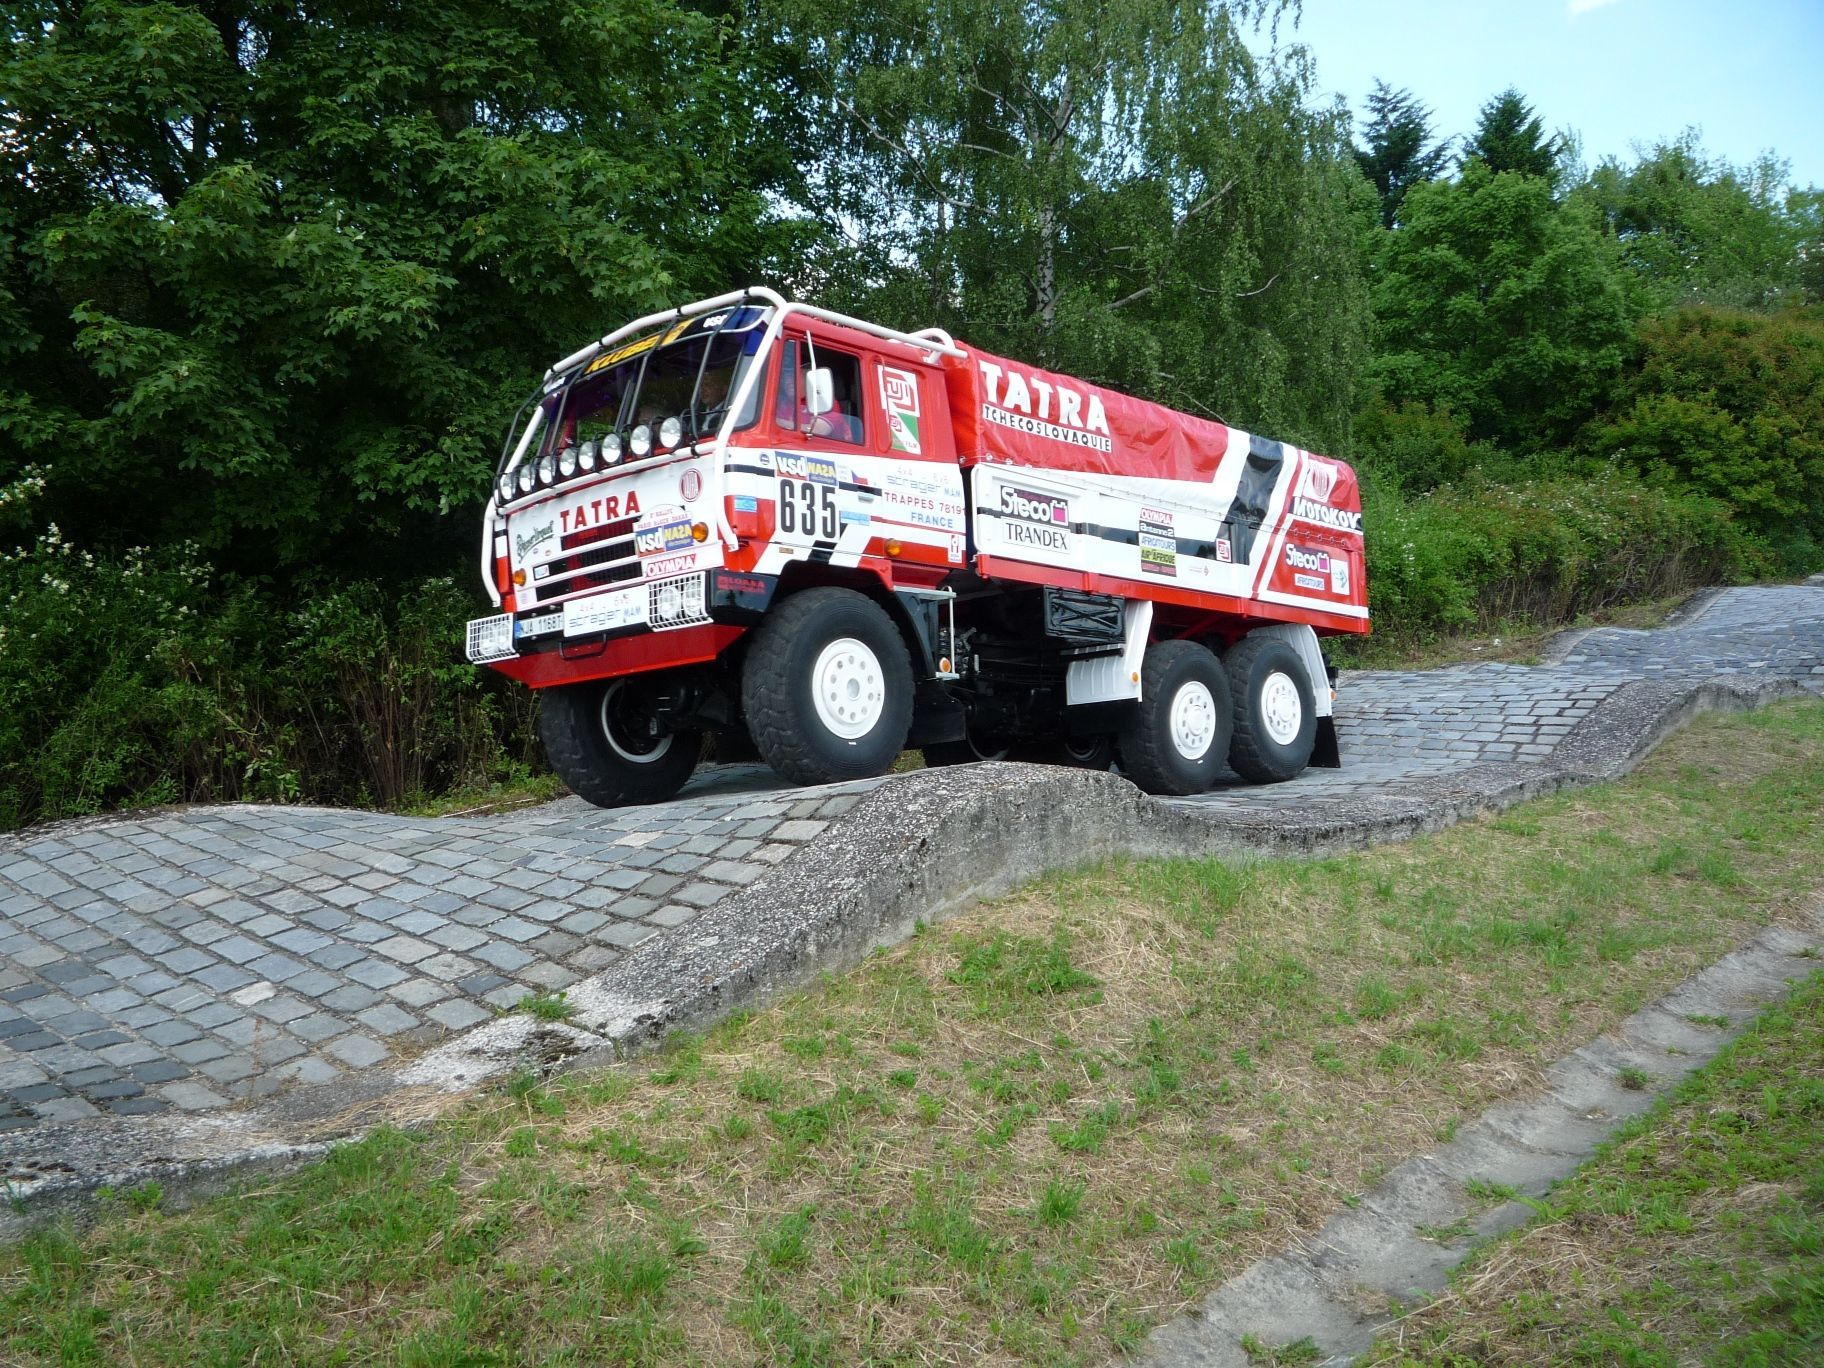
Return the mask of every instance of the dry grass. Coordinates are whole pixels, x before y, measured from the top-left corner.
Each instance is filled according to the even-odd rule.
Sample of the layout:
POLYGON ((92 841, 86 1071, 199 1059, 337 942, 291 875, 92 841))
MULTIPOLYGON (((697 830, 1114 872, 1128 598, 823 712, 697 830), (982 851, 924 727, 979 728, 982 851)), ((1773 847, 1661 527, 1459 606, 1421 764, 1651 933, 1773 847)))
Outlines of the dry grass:
POLYGON ((1534 1086, 1541 1068, 1795 905, 1824 852, 1824 707, 1812 702, 1693 728, 1626 784, 1538 803, 1411 844, 1330 861, 1119 863, 1056 879, 948 922, 826 984, 644 1061, 544 1084, 528 1077, 419 1137, 386 1133, 258 1196, 171 1215, 128 1211, 84 1240, 44 1241, 0 1260, 0 1338, 25 1361, 111 1362, 131 1343, 137 1361, 260 1361, 845 1363, 1100 1362, 1246 1264, 1319 1225, 1396 1164, 1494 1101, 1534 1086))

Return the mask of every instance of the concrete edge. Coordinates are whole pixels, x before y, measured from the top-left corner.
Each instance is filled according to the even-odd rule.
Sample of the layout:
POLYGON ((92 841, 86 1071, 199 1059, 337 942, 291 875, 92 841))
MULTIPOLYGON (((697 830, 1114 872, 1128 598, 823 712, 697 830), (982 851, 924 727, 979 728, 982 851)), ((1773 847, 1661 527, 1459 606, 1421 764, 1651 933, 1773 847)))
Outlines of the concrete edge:
POLYGON ((1351 1364, 1404 1315, 1447 1291, 1449 1273, 1488 1242, 1531 1221, 1537 1213, 1523 1200, 1486 1209, 1469 1196, 1466 1185, 1475 1179, 1511 1188, 1535 1200, 1575 1173, 1618 1130, 1712 1061, 1764 1011, 1788 995, 1794 984, 1824 971, 1824 901, 1810 911, 1808 934, 1772 926, 1548 1068, 1546 1091, 1496 1104, 1437 1149, 1407 1161, 1360 1201, 1214 1289, 1186 1313, 1155 1330, 1135 1356, 1118 1362, 1143 1368, 1249 1368, 1258 1361, 1242 1347, 1245 1339, 1274 1349, 1309 1339, 1323 1365, 1351 1364), (1727 1028, 1696 1028, 1686 1018, 1691 1014, 1729 1019, 1727 1028), (1446 1241, 1419 1233, 1461 1225, 1471 1233, 1446 1241))
POLYGON ((382 1124, 419 1124, 459 1094, 525 1070, 546 1074, 623 1059, 683 1030, 699 1029, 860 962, 868 953, 977 900, 1003 895, 1046 873, 1078 868, 1110 856, 1255 858, 1330 855, 1425 834, 1523 801, 1628 773, 1665 737, 1704 712, 1738 712, 1807 692, 1796 683, 1723 676, 1698 683, 1645 681, 1621 686, 1573 729, 1544 764, 1489 764, 1391 784, 1373 795, 1315 800, 1307 811, 1247 812, 1153 799, 1114 774, 1006 763, 913 772, 879 787, 797 856, 672 934, 654 938, 567 992, 574 1014, 561 1024, 513 1014, 468 1028, 415 1060, 284 1094, 257 1106, 185 1116, 114 1118, 41 1127, 0 1141, 0 1172, 12 1171, 0 1216, 0 1242, 61 1213, 79 1213, 87 1193, 155 1181, 176 1193, 196 1179, 213 1186, 238 1162, 262 1166, 306 1161, 335 1141, 356 1138, 382 1124))

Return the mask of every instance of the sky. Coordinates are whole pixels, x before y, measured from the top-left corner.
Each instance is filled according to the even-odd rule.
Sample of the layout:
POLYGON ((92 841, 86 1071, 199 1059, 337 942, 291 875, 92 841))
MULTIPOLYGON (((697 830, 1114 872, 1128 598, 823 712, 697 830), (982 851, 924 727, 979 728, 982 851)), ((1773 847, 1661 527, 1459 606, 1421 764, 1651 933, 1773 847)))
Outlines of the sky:
POLYGON ((1304 43, 1312 52, 1319 96, 1341 95, 1360 121, 1374 79, 1412 90, 1433 112, 1433 129, 1441 135, 1464 135, 1474 128, 1481 105, 1509 85, 1517 87, 1553 132, 1568 127, 1581 135, 1583 160, 1592 167, 1609 154, 1630 161, 1635 146, 1671 140, 1692 124, 1700 128, 1705 151, 1742 165, 1770 149, 1790 164, 1794 184, 1824 186, 1824 0, 1303 0, 1303 18, 1295 27, 1282 20, 1278 41, 1304 43))

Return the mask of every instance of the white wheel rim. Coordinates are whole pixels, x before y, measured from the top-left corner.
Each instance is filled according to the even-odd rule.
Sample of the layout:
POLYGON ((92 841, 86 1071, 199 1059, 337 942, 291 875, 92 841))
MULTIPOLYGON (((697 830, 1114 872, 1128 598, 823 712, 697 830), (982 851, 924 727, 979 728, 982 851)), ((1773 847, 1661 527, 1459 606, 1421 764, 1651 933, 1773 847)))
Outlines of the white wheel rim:
POLYGON ((1173 697, 1169 719, 1171 739, 1175 748, 1184 759, 1200 761, 1209 750, 1215 738, 1217 727, 1217 714, 1213 696, 1206 684, 1193 680, 1182 685, 1173 697))
POLYGON ((1262 723, 1269 737, 1278 745, 1289 745, 1296 739, 1302 726, 1302 702, 1296 682, 1284 672, 1275 672, 1268 676, 1261 689, 1259 710, 1262 723))
POLYGON ((643 752, 630 750, 618 735, 611 713, 611 707, 624 682, 616 679, 604 692, 601 704, 600 721, 602 732, 611 750, 619 757, 630 764, 645 765, 656 763, 669 752, 673 739, 670 734, 652 739, 652 749, 643 752))
POLYGON ((812 671, 812 697, 819 720, 831 733, 845 740, 856 740, 870 733, 884 714, 886 699, 884 674, 878 658, 871 648, 856 638, 844 637, 829 643, 819 655, 812 671))

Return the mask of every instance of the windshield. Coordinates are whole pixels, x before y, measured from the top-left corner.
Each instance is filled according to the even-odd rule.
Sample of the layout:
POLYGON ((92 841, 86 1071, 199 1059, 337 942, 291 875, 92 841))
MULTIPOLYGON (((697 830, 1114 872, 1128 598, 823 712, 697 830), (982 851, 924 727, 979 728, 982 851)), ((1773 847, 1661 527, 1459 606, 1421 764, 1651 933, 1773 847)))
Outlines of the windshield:
MULTIPOLYGON (((720 429, 730 402, 752 365, 765 331, 753 326, 743 331, 701 332, 661 346, 647 348, 603 368, 586 371, 546 402, 547 412, 557 414, 540 449, 561 452, 564 448, 618 434, 624 445, 635 427, 649 426, 656 451, 659 427, 667 418, 679 418, 683 431, 682 444, 713 437, 720 429)), ((755 421, 761 388, 756 384, 734 426, 742 429, 755 421)))

